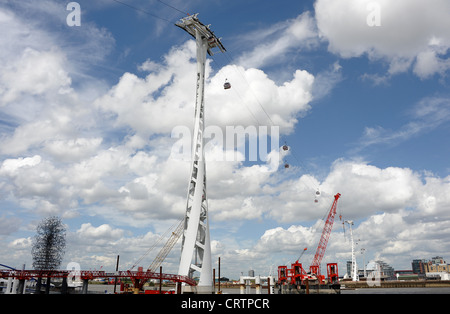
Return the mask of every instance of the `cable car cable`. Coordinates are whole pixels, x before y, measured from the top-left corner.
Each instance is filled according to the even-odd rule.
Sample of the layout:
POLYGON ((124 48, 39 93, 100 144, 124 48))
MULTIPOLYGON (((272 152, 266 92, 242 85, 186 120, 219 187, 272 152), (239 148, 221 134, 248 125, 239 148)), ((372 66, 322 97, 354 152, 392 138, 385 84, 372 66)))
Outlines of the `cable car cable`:
MULTIPOLYGON (((242 102, 252 117, 255 121, 258 126, 262 125, 261 124, 258 120, 255 115, 246 104, 243 100, 243 98, 239 92, 239 90, 235 88, 232 88, 233 92, 240 98, 242 102)), ((221 66, 214 56, 212 56, 211 59, 216 63, 219 68, 222 68, 226 66, 221 66)), ((223 76, 222 73, 219 75, 223 76)))
MULTIPOLYGON (((245 75, 238 70, 238 72, 248 85, 250 91, 258 104, 270 122, 271 126, 275 126, 275 124, 270 116, 264 107, 261 103, 252 89, 245 75)), ((111 0, 128 7, 132 9, 146 14, 160 20, 170 23, 173 23, 167 19, 147 11, 124 2, 117 0, 111 0)), ((184 14, 189 15, 189 13, 183 11, 161 0, 157 0, 157 1, 178 12, 184 14)), ((296 154, 292 153, 292 154, 296 160, 305 170, 309 171, 307 167, 297 158, 296 154)), ((230 64, 234 63, 231 55, 228 51, 225 54, 226 58, 228 58, 230 64)), ((256 121, 258 125, 261 125, 254 115, 246 105, 248 110, 256 121)), ((315 186, 314 182, 312 182, 312 179, 307 176, 311 181, 312 185, 315 186)), ((281 138, 286 138, 283 134, 281 138)), ((239 67, 236 65, 238 69, 239 67)), ((242 97, 238 96, 242 99, 242 97)), ((215 62, 214 58, 213 59, 215 62)))
POLYGON ((170 8, 179 12, 188 16, 190 15, 190 14, 179 9, 175 7, 174 6, 167 3, 163 1, 159 0, 156 0, 159 2, 165 5, 170 8))
MULTIPOLYGON (((244 74, 239 70, 239 66, 235 66, 237 67, 237 71, 241 76, 247 84, 250 91, 251 92, 264 113, 266 115, 272 126, 275 126, 275 124, 270 116, 253 91, 250 84, 244 74)), ((294 152, 291 152, 296 161, 300 164, 300 166, 304 168, 306 171, 310 172, 308 168, 299 160, 294 152)), ((233 56, 232 58, 230 51, 226 51, 225 55, 228 59, 231 64, 236 64, 233 60, 233 56)), ((319 190, 312 180, 309 176, 307 176, 310 181, 311 181, 312 185, 312 186, 316 187, 315 190, 319 190)), ((281 135, 282 139, 286 139, 284 135, 281 135)))
POLYGON ((165 18, 161 17, 157 15, 147 11, 134 6, 124 2, 117 0, 111 0, 117 3, 121 4, 135 10, 146 14, 153 17, 164 21, 169 23, 173 23, 172 22, 165 18))

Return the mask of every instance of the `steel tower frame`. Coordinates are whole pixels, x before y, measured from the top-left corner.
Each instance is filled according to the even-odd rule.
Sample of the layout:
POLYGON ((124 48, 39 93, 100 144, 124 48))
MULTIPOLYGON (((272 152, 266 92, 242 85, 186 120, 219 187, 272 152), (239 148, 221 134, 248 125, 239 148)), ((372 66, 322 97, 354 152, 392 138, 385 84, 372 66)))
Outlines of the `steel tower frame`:
POLYGON ((212 48, 218 47, 221 52, 225 52, 225 49, 220 41, 208 27, 200 22, 195 14, 182 19, 175 25, 186 31, 195 38, 197 47, 196 51, 197 61, 197 79, 196 92, 195 119, 192 146, 191 174, 189 181, 181 254, 179 269, 178 274, 192 278, 195 271, 200 273, 197 289, 197 293, 212 293, 214 285, 212 269, 208 209, 206 181, 206 169, 204 147, 204 139, 203 135, 205 122, 204 117, 204 98, 206 53, 213 55, 212 48))

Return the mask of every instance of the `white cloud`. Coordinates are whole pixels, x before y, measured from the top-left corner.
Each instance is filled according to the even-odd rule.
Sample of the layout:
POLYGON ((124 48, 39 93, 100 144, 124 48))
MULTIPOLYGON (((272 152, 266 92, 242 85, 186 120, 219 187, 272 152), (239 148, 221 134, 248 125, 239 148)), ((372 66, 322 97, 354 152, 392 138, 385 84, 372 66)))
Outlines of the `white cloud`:
POLYGON ((104 224, 98 227, 94 227, 89 223, 85 223, 81 225, 80 230, 77 230, 79 237, 86 237, 90 239, 100 239, 107 242, 121 238, 123 235, 123 230, 117 229, 113 229, 110 225, 104 224))
MULTIPOLYGON (((196 62, 194 58, 195 54, 195 41, 189 41, 180 47, 176 47, 164 57, 164 63, 157 65, 152 61, 154 72, 149 73, 146 78, 141 78, 131 73, 125 73, 117 84, 107 94, 96 101, 96 106, 107 113, 113 114, 113 120, 117 127, 125 126, 133 128, 138 134, 169 133, 176 126, 182 125, 191 127, 192 123, 194 98, 196 62)), ((222 68, 216 74, 212 75, 211 68, 207 66, 207 84, 205 98, 207 106, 206 117, 207 125, 224 127, 228 125, 240 125, 245 126, 258 124, 267 125, 275 124, 280 126, 284 132, 291 132, 296 123, 298 115, 302 115, 310 109, 309 103, 312 98, 311 93, 314 77, 306 71, 298 70, 294 72, 292 80, 277 86, 263 71, 252 68, 247 69, 236 65, 230 65, 222 68), (232 89, 228 91, 223 89, 223 83, 227 78, 232 84, 232 89)), ((149 61, 143 64, 147 68, 149 61)))
POLYGON ((98 150, 100 145, 102 142, 102 138, 78 138, 74 139, 62 140, 60 139, 52 140, 47 143, 44 150, 49 153, 56 158, 63 161, 73 161, 80 160, 95 154, 98 150))
MULTIPOLYGON (((401 209, 396 212, 366 215, 362 220, 353 227, 353 234, 358 253, 360 248, 365 248, 365 259, 366 263, 371 260, 382 259, 396 268, 407 268, 410 261, 414 259, 442 254, 450 249, 449 245, 441 241, 449 236, 450 217, 443 215, 441 211, 434 214, 439 215, 431 219, 430 214, 417 207, 413 209, 401 209)), ((324 226, 324 220, 318 220, 311 227, 295 224, 287 228, 279 227, 266 230, 255 243, 245 246, 241 246, 241 249, 231 248, 225 248, 219 255, 233 261, 228 272, 239 274, 233 271, 233 266, 235 262, 241 265, 256 266, 257 271, 266 273, 271 266, 273 271, 279 265, 290 265, 299 257, 305 247, 308 249, 302 258, 303 267, 307 269, 312 261, 324 226), (262 262, 257 265, 252 264, 255 258, 262 262)), ((348 225, 345 226, 345 232, 341 225, 342 221, 336 216, 333 228, 322 264, 330 262, 339 262, 340 275, 345 275, 345 262, 351 260, 351 246, 348 225)), ((344 208, 344 219, 351 219, 357 216, 344 208)), ((357 259, 358 264, 362 266, 362 257, 358 254, 357 259)), ((445 207, 447 211, 450 202, 447 198, 445 207)), ((338 207, 345 206, 349 202, 342 202, 338 207)), ((444 189, 449 190, 448 179, 444 189)), ((415 198, 416 203, 421 201, 419 196, 415 198)), ((440 194, 440 190, 435 190, 435 194, 440 194)), ((441 195, 441 199, 447 197, 441 195)))
POLYGON ((316 0, 315 5, 315 14, 320 35, 329 43, 328 50, 345 58, 358 57, 366 53, 371 60, 386 60, 390 65, 389 73, 393 74, 406 71, 413 66, 415 73, 422 78, 427 78, 436 73, 444 74, 449 67, 449 62, 445 55, 450 47, 450 36, 448 30, 450 26, 450 3, 445 0, 433 0, 426 3, 420 0, 400 0, 396 1, 380 0, 316 0), (380 26, 370 26, 367 22, 368 16, 374 13, 374 7, 367 7, 371 3, 376 4, 380 9, 380 26))
POLYGON ((440 59, 439 55, 445 55, 450 47, 444 47, 440 53, 435 47, 430 47, 429 49, 418 54, 415 65, 413 70, 415 74, 424 79, 428 78, 437 73, 444 75, 446 71, 450 68, 450 60, 441 58, 440 59))
POLYGON ((430 132, 450 121, 450 99, 443 97, 428 97, 423 99, 413 106, 409 113, 411 120, 396 130, 387 130, 380 126, 374 127, 366 127, 363 135, 360 140, 359 145, 355 150, 357 152, 369 146, 379 144, 396 144, 400 142, 405 141, 425 133, 430 132))
POLYGON ((313 88, 312 92, 314 100, 317 100, 330 94, 331 90, 343 79, 342 74, 342 67, 339 62, 335 62, 330 68, 324 71, 320 72, 315 76, 313 88))
POLYGON ((247 45, 251 44, 254 48, 249 52, 245 52, 239 59, 238 64, 248 67, 252 67, 259 68, 271 64, 278 64, 285 60, 290 55, 302 49, 308 49, 317 45, 317 32, 314 20, 311 16, 309 12, 305 12, 293 19, 288 20, 266 28, 255 31, 243 36, 242 41, 247 45))
MULTIPOLYGON (((450 205, 450 201, 447 197, 449 187, 448 178, 441 178, 412 171, 411 169, 395 167, 380 168, 363 161, 336 160, 328 174, 321 182, 313 177, 304 175, 298 178, 277 182, 276 178, 282 174, 274 175, 255 179, 252 184, 258 191, 245 188, 247 182, 237 177, 224 176, 224 180, 229 178, 231 186, 222 185, 220 190, 224 191, 235 186, 239 191, 232 200, 225 202, 228 198, 223 198, 224 204, 215 207, 222 209, 219 217, 225 218, 233 213, 234 208, 251 204, 253 219, 260 217, 269 217, 280 223, 294 223, 312 221, 322 218, 328 211, 336 193, 341 193, 341 197, 338 203, 338 214, 342 214, 349 219, 362 219, 378 213, 397 213, 402 210, 413 209, 415 219, 422 219, 429 214, 436 216, 448 216, 444 214, 450 205), (314 203, 316 186, 320 189, 319 203, 314 203), (234 178, 243 185, 234 186, 234 178), (243 202, 251 196, 251 203, 243 202)), ((214 204, 219 201, 214 197, 214 204)))
MULTIPOLYGON (((79 84, 78 79, 83 69, 93 62, 97 62, 111 46, 111 39, 107 33, 88 23, 78 32, 63 35, 47 25, 48 21, 63 20, 59 5, 52 1, 47 1, 37 7, 30 2, 23 2, 12 4, 21 8, 14 13, 6 8, 0 6, 0 21, 1 27, 8 30, 8 35, 1 38, 0 43, 5 47, 0 54, 0 66, 2 70, 0 77, 0 106, 3 112, 9 119, 11 124, 16 126, 13 132, 6 132, 1 135, 2 144, 0 150, 4 154, 23 154, 29 149, 40 147, 50 141, 49 152, 56 153, 52 149, 56 143, 64 141, 70 142, 73 136, 77 137, 87 129, 91 130, 100 123, 92 123, 95 115, 92 111, 90 101, 103 87, 103 82, 94 81, 85 71, 82 75, 85 83, 79 84), (73 38, 82 33, 87 40, 80 42, 73 38), (73 91, 74 76, 79 90, 73 91), (36 10, 43 10, 33 17, 31 12, 36 13, 36 10)), ((62 156, 59 152, 55 157, 64 159, 77 158, 77 156, 62 156)), ((80 154, 73 149, 71 153, 80 154)))
POLYGON ((47 92, 55 92, 61 94, 68 93, 71 81, 68 75, 64 70, 62 66, 64 62, 63 57, 60 53, 54 52, 41 52, 27 48, 16 62, 5 67, 0 78, 0 83, 4 88, 2 103, 8 103, 17 99, 19 94, 24 93, 34 96, 43 94, 47 92))
POLYGON ((10 217, 4 216, 3 213, 1 217, 0 215, 0 235, 4 236, 14 232, 18 230, 20 225, 22 222, 21 218, 15 217, 10 217))
POLYGON ((32 157, 13 159, 8 159, 4 160, 0 169, 0 173, 9 175, 10 176, 14 176, 17 171, 18 170, 23 167, 32 167, 38 165, 41 161, 41 156, 37 155, 36 155, 32 157))
MULTIPOLYGON (((195 97, 195 42, 189 41, 179 47, 175 47, 158 62, 149 59, 138 69, 149 72, 144 79, 132 73, 125 73, 118 83, 93 103, 92 99, 99 94, 91 91, 100 85, 100 92, 104 85, 96 83, 88 88, 84 85, 74 84, 74 79, 86 73, 84 66, 91 58, 83 64, 76 55, 100 56, 112 45, 107 33, 88 23, 79 31, 90 36, 80 44, 77 40, 71 45, 59 35, 48 30, 47 24, 25 14, 21 17, 2 8, 0 22, 8 24, 14 36, 2 39, 9 50, 1 52, 0 60, 5 69, 0 80, 1 109, 10 116, 16 125, 12 132, 3 133, 0 151, 4 154, 26 157, 11 158, 2 164, 2 187, 10 193, 10 200, 22 205, 27 211, 35 211, 43 215, 59 213, 66 217, 79 216, 89 207, 88 214, 96 214, 111 222, 120 222, 138 227, 151 223, 151 219, 164 219, 183 216, 189 163, 168 159, 171 142, 168 135, 174 126, 183 125, 191 127, 195 97), (96 44, 106 46, 97 53, 91 53, 96 44)), ((278 85, 261 70, 232 65, 226 66, 214 73, 208 63, 207 70, 207 123, 218 126, 268 124, 272 121, 281 126, 283 132, 288 133, 292 131, 299 115, 303 115, 308 111, 314 77, 306 71, 297 70, 285 83, 278 85), (233 86, 231 91, 223 91, 224 76, 230 79, 233 86)), ((259 219, 264 212, 256 209, 251 197, 270 175, 263 167, 256 166, 248 168, 237 162, 224 163, 210 172, 210 184, 219 186, 223 189, 210 194, 212 204, 224 204, 225 211, 217 213, 217 218, 225 220, 234 219, 244 203, 248 219, 259 219), (243 194, 233 202, 227 203, 227 196, 238 190, 243 194)), ((284 25, 291 37, 299 39, 310 36, 311 18, 305 14, 289 25, 284 25)), ((48 0, 44 16, 56 14, 54 3, 48 0)))
POLYGON ((420 176, 409 169, 403 168, 390 167, 383 169, 361 162, 336 161, 330 173, 324 181, 321 188, 327 191, 335 191, 343 194, 339 206, 345 216, 357 218, 361 218, 377 212, 395 212, 409 206, 413 206, 412 201, 415 193, 421 187, 420 176))

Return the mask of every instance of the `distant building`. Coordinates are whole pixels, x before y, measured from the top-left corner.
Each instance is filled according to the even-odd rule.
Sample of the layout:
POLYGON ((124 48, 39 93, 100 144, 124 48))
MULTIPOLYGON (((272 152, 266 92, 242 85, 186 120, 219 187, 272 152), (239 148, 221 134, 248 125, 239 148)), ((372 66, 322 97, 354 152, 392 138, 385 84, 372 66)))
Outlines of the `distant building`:
POLYGON ((449 272, 449 265, 444 261, 442 257, 438 256, 434 257, 427 263, 427 272, 449 272))
POLYGON ((450 267, 441 256, 435 256, 429 260, 421 259, 423 260, 416 259, 412 261, 412 269, 415 274, 417 274, 431 278, 446 280, 448 278, 450 271, 450 267))
POLYGON ((424 259, 416 259, 412 261, 412 271, 414 274, 423 275, 426 273, 426 267, 427 261, 424 259))
MULTIPOLYGON (((376 263, 379 265, 380 273, 382 280, 396 279, 396 275, 393 267, 392 267, 385 262, 381 260, 377 260, 377 261, 369 263, 368 265, 369 267, 366 266, 366 273, 367 273, 373 270, 370 266, 371 264, 372 266, 376 263)), ((351 261, 347 261, 347 276, 351 277, 351 261)), ((358 269, 358 276, 360 277, 364 277, 364 269, 358 269)))
POLYGON ((437 257, 433 257, 431 260, 431 263, 437 265, 442 264, 446 264, 446 263, 443 258, 444 257, 439 256, 435 256, 437 257))
POLYGON ((379 261, 375 261, 380 267, 381 276, 382 278, 391 279, 395 279, 396 277, 394 268, 383 261, 381 260, 377 260, 379 261))
POLYGON ((395 273, 397 280, 409 280, 407 281, 414 280, 419 280, 419 274, 415 273, 411 270, 396 270, 395 273))

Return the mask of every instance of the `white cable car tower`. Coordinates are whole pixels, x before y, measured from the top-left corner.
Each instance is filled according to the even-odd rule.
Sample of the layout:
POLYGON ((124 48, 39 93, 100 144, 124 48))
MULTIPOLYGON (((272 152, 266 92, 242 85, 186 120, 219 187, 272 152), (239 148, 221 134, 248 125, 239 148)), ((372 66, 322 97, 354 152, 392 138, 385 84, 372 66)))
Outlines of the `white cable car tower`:
POLYGON ((204 128, 204 97, 206 53, 212 55, 212 48, 218 47, 221 52, 225 52, 225 49, 220 41, 208 27, 200 22, 195 14, 182 19, 175 25, 183 29, 196 39, 197 49, 197 79, 195 113, 195 121, 192 146, 192 156, 191 173, 188 190, 187 201, 180 262, 178 273, 180 275, 192 277, 195 271, 200 273, 197 289, 197 293, 213 293, 213 281, 209 226, 207 197, 206 180, 206 173, 204 149, 204 140, 203 136, 204 128))

